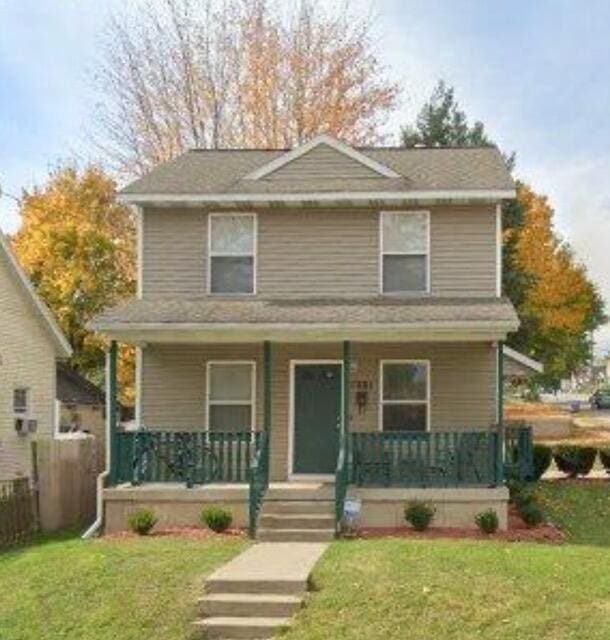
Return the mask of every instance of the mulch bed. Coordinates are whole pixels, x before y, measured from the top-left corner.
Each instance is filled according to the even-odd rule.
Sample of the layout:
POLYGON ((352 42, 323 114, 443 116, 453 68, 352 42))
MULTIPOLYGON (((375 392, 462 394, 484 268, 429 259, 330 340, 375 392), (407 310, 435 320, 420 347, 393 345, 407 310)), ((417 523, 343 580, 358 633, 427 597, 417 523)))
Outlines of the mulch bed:
MULTIPOLYGON (((199 540, 215 538, 223 538, 230 537, 243 538, 247 537, 247 532, 241 529, 229 529, 221 533, 216 533, 209 529, 196 527, 167 527, 167 528, 156 530, 147 535, 147 537, 155 538, 162 537, 169 537, 186 539, 191 540, 199 540)), ((115 540, 139 538, 144 537, 130 531, 121 531, 103 535, 103 538, 107 540, 115 540)))
POLYGON ((508 527, 507 531, 499 531, 492 535, 485 534, 477 529, 432 527, 424 532, 418 532, 409 527, 389 528, 364 528, 359 531, 359 537, 365 539, 385 538, 432 539, 456 539, 493 540, 515 542, 537 542, 551 544, 562 544, 565 540, 565 534, 558 528, 550 523, 544 524, 531 528, 526 526, 514 506, 509 504, 508 527))

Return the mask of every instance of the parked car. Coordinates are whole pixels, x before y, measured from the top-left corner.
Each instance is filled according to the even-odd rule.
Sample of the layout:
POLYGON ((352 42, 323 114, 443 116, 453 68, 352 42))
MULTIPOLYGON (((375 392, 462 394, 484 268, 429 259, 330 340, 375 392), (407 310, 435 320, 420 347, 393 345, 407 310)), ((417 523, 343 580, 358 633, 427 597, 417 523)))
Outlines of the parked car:
POLYGON ((599 409, 610 409, 610 389, 599 389, 594 392, 589 401, 592 408, 599 409))

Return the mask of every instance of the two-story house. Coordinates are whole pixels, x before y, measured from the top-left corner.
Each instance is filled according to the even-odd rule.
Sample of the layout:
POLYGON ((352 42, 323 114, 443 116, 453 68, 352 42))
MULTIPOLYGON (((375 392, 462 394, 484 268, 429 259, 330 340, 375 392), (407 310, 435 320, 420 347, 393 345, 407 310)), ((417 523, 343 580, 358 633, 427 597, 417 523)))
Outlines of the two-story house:
MULTIPOLYGON (((473 514, 489 506, 497 509, 505 526, 507 494, 502 477, 503 444, 497 426, 501 419, 501 342, 519 325, 516 313, 501 291, 501 201, 515 197, 514 183, 497 148, 355 148, 323 135, 293 150, 194 150, 160 166, 122 190, 121 199, 135 207, 138 223, 138 297, 99 316, 94 326, 111 339, 137 347, 137 420, 140 431, 120 433, 111 414, 112 463, 107 498, 107 527, 124 526, 125 509, 139 499, 158 506, 164 521, 190 521, 204 499, 232 504, 239 524, 255 527, 262 507, 261 531, 270 539, 283 537, 271 529, 284 528, 300 539, 288 516, 281 520, 282 502, 318 499, 340 519, 346 495, 362 500, 361 524, 395 527, 403 523, 402 509, 406 499, 420 496, 437 504, 437 523, 474 525, 473 514), (197 486, 183 491, 153 483, 180 480, 197 486)), ((312 524, 322 538, 322 520, 312 524)), ((109 366, 116 367, 114 345, 109 366)))

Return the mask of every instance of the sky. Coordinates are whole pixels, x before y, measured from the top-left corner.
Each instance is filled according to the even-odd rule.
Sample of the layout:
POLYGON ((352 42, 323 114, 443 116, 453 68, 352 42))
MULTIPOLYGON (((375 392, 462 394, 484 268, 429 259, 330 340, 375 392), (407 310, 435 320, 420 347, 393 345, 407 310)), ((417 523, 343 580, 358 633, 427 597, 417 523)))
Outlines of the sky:
MULTIPOLYGON (((369 4, 366 0, 355 0, 357 5, 373 8, 375 45, 379 57, 404 90, 401 106, 385 127, 390 134, 412 119, 440 77, 455 87, 458 100, 471 119, 483 120, 489 133, 502 149, 517 152, 516 176, 548 196, 555 209, 557 229, 570 242, 610 305, 610 42, 610 2, 606 0, 511 0, 377 0, 369 4)), ((99 53, 101 33, 110 13, 137 0, 0 0, 0 190, 15 195, 43 179, 59 160, 70 158, 95 159, 95 151, 89 141, 96 99, 91 80, 99 53)), ((15 201, 0 195, 0 229, 14 233, 19 224, 15 201)), ((610 349, 610 325, 597 332, 596 345, 598 351, 610 349)))

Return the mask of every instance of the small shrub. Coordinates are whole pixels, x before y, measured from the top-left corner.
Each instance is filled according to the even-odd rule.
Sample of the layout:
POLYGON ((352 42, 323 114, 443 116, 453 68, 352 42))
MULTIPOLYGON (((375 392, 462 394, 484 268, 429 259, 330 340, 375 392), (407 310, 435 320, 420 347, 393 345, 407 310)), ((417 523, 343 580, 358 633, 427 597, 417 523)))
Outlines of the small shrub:
POLYGON ((548 469, 552 460, 552 449, 545 445, 539 444, 535 444, 533 448, 533 454, 534 480, 538 481, 548 469))
POLYGON ((600 460, 606 471, 606 473, 610 474, 610 448, 603 448, 599 450, 599 454, 600 460))
POLYGON ((213 531, 219 533, 223 532, 231 526, 233 519, 231 512, 219 506, 213 505, 204 508, 202 511, 202 520, 205 525, 213 531))
POLYGON ((158 520, 153 511, 149 509, 138 509, 129 516, 128 521, 128 525, 130 530, 140 535, 146 535, 150 532, 157 522, 158 520))
POLYGON ((493 534, 499 529, 499 520, 496 511, 492 509, 489 509, 479 513, 475 517, 475 522, 481 531, 487 534, 493 534))
POLYGON ((592 469, 597 453, 596 448, 564 445, 556 448, 552 454, 559 470, 567 474, 571 477, 575 477, 579 475, 587 475, 592 469))
POLYGON ((533 500, 532 502, 526 503, 519 506, 519 512, 522 519, 528 527, 534 527, 544 521, 544 514, 538 505, 533 500))
POLYGON ((432 505, 422 501, 412 501, 406 505, 404 512, 405 520, 409 522, 416 531, 424 531, 429 527, 434 517, 436 510, 432 505))

